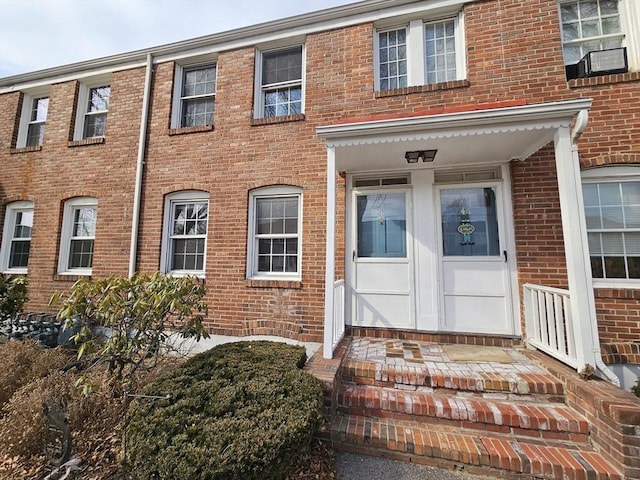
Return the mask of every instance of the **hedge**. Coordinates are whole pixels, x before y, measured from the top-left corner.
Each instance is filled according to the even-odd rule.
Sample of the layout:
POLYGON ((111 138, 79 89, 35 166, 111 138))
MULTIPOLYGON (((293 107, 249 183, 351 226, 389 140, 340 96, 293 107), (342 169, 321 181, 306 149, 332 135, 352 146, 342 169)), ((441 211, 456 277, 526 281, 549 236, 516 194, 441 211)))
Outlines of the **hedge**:
POLYGON ((322 391, 318 381, 300 369, 306 360, 305 348, 279 343, 260 341, 225 344, 193 357, 175 370, 148 386, 143 393, 147 395, 172 395, 169 400, 138 399, 131 405, 129 422, 126 427, 126 469, 132 478, 149 479, 188 478, 193 480, 282 479, 301 452, 307 448, 317 428, 321 425, 322 391))

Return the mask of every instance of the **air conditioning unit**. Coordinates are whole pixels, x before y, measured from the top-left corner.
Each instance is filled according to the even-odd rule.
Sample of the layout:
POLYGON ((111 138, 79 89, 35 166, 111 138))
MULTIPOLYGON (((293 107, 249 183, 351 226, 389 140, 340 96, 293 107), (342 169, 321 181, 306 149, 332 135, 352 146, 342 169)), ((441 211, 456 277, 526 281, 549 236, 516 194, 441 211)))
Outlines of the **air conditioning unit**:
POLYGON ((628 71, 628 67, 626 47, 594 51, 588 52, 577 64, 577 74, 578 78, 597 76, 609 74, 624 73, 628 71))

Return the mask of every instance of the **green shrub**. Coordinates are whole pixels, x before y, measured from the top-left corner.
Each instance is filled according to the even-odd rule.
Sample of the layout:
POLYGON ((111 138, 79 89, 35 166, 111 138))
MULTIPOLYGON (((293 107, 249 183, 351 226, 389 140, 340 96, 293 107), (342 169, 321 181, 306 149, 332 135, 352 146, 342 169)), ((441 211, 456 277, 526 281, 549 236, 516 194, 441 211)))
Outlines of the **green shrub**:
POLYGON ((298 368, 305 362, 305 348, 263 341, 231 343, 219 346, 192 358, 166 376, 149 385, 144 392, 149 395, 171 395, 171 399, 155 401, 141 399, 134 402, 127 430, 127 468, 133 478, 145 479, 188 478, 192 480, 281 479, 308 445, 321 422, 322 391, 318 381, 298 368))
POLYGON ((9 318, 14 316, 21 311, 24 304, 27 300, 27 281, 26 277, 20 276, 6 275, 0 273, 0 321, 4 318, 9 318))

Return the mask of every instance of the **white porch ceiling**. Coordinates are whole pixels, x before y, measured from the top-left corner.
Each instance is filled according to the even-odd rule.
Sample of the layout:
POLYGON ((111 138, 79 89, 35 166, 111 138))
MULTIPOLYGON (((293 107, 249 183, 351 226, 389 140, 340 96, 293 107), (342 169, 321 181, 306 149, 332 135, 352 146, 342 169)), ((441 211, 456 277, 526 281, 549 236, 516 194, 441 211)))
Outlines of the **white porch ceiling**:
POLYGON ((360 122, 354 122, 317 127, 318 136, 325 139, 327 147, 335 148, 336 170, 351 172, 360 171, 407 170, 423 168, 444 168, 460 165, 472 165, 507 162, 516 159, 525 159, 553 140, 555 132, 561 127, 569 127, 577 113, 590 107, 591 99, 569 101, 472 111, 360 122), (404 156, 406 151, 438 149, 434 163, 407 164, 404 156))

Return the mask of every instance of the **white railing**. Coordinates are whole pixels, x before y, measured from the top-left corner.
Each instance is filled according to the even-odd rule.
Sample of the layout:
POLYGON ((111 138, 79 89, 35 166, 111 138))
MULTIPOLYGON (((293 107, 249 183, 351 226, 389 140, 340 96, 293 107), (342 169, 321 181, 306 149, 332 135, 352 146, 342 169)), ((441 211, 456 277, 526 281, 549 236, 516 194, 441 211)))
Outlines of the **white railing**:
POLYGON ((339 280, 334 283, 334 306, 332 332, 332 349, 334 349, 343 336, 345 331, 345 284, 344 280, 339 280))
POLYGON ((566 364, 577 369, 579 365, 576 350, 576 341, 571 313, 569 291, 567 290, 530 284, 523 285, 527 341, 530 345, 556 358, 566 364))

